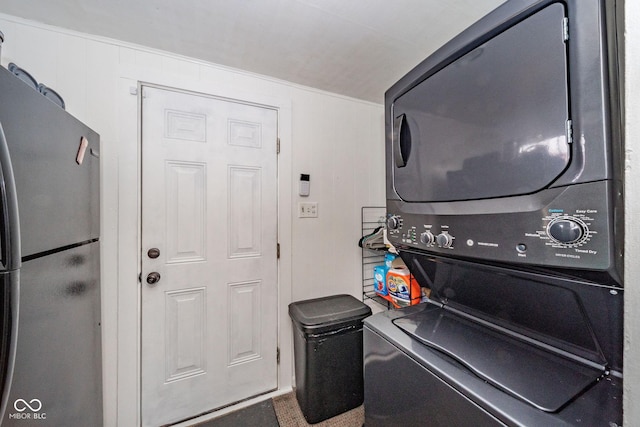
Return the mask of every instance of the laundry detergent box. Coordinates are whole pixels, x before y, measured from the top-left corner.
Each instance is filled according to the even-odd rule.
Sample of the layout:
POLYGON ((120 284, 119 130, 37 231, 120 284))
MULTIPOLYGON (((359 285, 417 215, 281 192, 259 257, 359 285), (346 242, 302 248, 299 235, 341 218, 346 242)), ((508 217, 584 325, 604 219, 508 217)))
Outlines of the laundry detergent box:
POLYGON ((384 296, 388 295, 386 283, 386 279, 388 267, 384 265, 373 266, 374 290, 378 295, 384 296))
POLYGON ((422 298, 422 294, 420 286, 406 267, 394 268, 388 269, 386 277, 386 284, 388 293, 395 307, 402 307, 420 303, 422 298))
POLYGON ((386 253, 384 259, 385 265, 387 268, 387 270, 393 267, 393 262, 400 262, 403 266, 404 264, 401 259, 397 258, 396 254, 390 253, 386 253), (395 260, 398 259, 398 261, 395 260))

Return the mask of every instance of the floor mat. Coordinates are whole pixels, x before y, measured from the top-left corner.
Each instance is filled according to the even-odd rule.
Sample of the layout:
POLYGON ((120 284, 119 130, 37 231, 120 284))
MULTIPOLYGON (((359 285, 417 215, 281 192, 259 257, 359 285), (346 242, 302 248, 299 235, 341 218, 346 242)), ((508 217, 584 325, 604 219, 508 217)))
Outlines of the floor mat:
POLYGON ((237 427, 241 426, 246 427, 280 427, 278 421, 272 400, 269 399, 264 401, 230 413, 206 422, 194 425, 194 427, 237 427))

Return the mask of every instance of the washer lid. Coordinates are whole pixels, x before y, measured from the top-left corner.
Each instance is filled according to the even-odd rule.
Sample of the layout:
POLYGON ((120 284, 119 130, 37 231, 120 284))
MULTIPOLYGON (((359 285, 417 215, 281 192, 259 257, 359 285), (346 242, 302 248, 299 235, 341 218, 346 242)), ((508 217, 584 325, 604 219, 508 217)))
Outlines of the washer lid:
POLYGON ((546 412, 555 412, 597 382, 604 374, 604 370, 574 361, 535 345, 515 338, 441 308, 436 307, 393 320, 395 325, 420 342, 451 357, 491 385, 546 412))

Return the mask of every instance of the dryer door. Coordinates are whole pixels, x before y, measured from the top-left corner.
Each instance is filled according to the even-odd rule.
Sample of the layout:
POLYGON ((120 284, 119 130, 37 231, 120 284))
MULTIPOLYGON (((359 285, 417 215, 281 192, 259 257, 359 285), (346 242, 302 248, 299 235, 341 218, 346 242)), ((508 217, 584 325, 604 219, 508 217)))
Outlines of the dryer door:
POLYGON ((567 130, 569 117, 567 51, 563 29, 565 10, 561 4, 554 3, 508 29, 441 69, 395 100, 392 107, 393 121, 392 155, 393 185, 399 197, 407 202, 432 202, 480 199, 533 193, 548 186, 563 172, 570 162, 570 151, 567 130))

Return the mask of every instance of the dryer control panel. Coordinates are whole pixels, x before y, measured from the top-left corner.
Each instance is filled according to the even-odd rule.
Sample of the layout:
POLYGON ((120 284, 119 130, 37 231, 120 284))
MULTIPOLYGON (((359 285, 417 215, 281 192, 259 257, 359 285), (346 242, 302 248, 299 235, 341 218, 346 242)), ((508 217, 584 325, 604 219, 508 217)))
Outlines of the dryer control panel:
POLYGON ((448 213, 420 214, 406 211, 408 204, 388 200, 387 233, 390 242, 398 247, 415 249, 447 255, 475 258, 490 261, 516 262, 525 264, 596 270, 606 270, 611 268, 615 254, 612 243, 613 218, 608 197, 583 197, 584 193, 604 195, 608 193, 606 182, 598 182, 577 186, 572 186, 558 192, 558 196, 538 209, 509 212, 485 213, 448 213))

